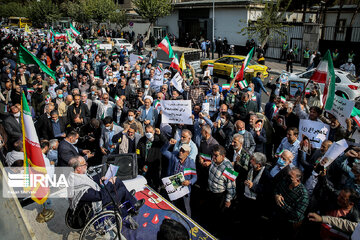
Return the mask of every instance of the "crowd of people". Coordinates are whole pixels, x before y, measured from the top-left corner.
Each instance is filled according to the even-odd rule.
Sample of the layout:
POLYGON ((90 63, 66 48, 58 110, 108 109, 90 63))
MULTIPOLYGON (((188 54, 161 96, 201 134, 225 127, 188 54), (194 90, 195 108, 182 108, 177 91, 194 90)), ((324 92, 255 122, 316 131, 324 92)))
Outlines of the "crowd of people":
POLYGON ((348 220, 354 224, 360 221, 359 203, 360 185, 360 148, 352 144, 328 167, 324 169, 322 158, 332 144, 343 139, 351 141, 354 136, 359 136, 359 126, 350 117, 346 121, 346 126, 341 125, 336 117, 323 110, 318 86, 312 85, 310 94, 303 94, 294 99, 290 99, 286 85, 278 81, 268 91, 263 85, 259 74, 245 88, 237 84, 229 90, 224 90, 214 77, 197 75, 188 63, 183 73, 182 91, 177 90, 170 81, 177 71, 159 64, 154 66, 154 55, 150 53, 142 59, 131 63, 126 49, 119 55, 114 52, 102 52, 91 45, 75 49, 63 41, 53 41, 38 31, 33 31, 32 35, 1 28, 0 37, 1 64, 0 124, 0 159, 5 166, 22 166, 24 161, 20 107, 22 91, 26 95, 44 155, 53 166, 72 166, 76 171, 84 173, 83 166, 100 164, 103 157, 115 154, 136 153, 140 173, 156 191, 167 197, 161 178, 194 169, 196 174, 186 174, 182 185, 189 187, 189 194, 173 202, 179 208, 220 239, 240 220, 241 235, 246 231, 256 238, 278 239, 345 239, 352 233, 340 227, 311 223, 307 214, 312 213, 310 220, 319 222, 316 213, 348 220), (156 100, 192 100, 192 125, 162 123, 163 111, 156 100), (299 135, 299 122, 304 119, 331 125, 328 136, 317 149, 299 135), (56 78, 47 75, 36 65, 16 64, 20 44, 56 72, 56 78), (261 91, 265 91, 269 98, 264 108, 261 102, 261 91), (264 233, 258 232, 259 221, 267 221, 264 233), (156 75, 161 75, 161 85, 154 80, 156 75), (208 111, 203 111, 204 102, 209 103, 208 111))

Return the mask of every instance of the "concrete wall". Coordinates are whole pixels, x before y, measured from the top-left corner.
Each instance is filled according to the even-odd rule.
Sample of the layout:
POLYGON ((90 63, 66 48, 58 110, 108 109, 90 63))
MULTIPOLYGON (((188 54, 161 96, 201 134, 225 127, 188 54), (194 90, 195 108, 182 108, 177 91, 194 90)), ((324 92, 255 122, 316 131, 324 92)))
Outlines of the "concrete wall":
POLYGON ((135 32, 135 36, 138 36, 136 35, 140 34, 144 35, 146 31, 147 31, 150 24, 148 23, 140 23, 134 22, 134 23, 133 27, 128 26, 122 29, 124 30, 121 31, 129 31, 129 32, 133 31, 135 32))
POLYGON ((179 11, 177 10, 175 10, 172 14, 163 18, 157 20, 156 26, 164 26, 168 27, 168 29, 169 33, 173 34, 178 37, 179 37, 179 29, 178 25, 179 15, 179 11))
MULTIPOLYGON (((247 9, 243 8, 237 8, 233 9, 227 8, 222 8, 220 9, 215 9, 215 38, 221 37, 223 39, 225 36, 227 39, 229 44, 240 45, 245 46, 246 41, 248 36, 244 36, 239 33, 243 27, 247 25, 248 14, 247 13, 247 9)), ((212 11, 210 11, 210 18, 212 18, 212 11)))

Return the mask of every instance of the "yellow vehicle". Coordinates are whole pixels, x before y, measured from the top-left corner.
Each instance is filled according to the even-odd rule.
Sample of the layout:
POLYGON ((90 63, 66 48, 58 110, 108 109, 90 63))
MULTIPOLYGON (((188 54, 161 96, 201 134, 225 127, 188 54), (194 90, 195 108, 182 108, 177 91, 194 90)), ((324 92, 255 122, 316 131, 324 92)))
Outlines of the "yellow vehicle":
MULTIPOLYGON (((214 75, 219 75, 229 77, 231 73, 232 68, 234 68, 234 74, 241 68, 242 64, 246 57, 245 56, 235 55, 224 55, 224 56, 216 60, 210 60, 202 61, 201 64, 201 69, 204 69, 203 70, 207 67, 209 63, 213 63, 214 65, 213 71, 214 75)), ((258 64, 255 60, 250 60, 250 62, 248 66, 249 69, 253 69, 254 70, 254 74, 255 76, 257 72, 262 72, 262 78, 264 79, 268 77, 269 75, 267 66, 258 64)))
POLYGON ((20 27, 18 28, 23 28, 26 26, 24 25, 32 26, 32 25, 31 21, 27 18, 23 17, 10 17, 9 16, 8 21, 9 26, 20 27))

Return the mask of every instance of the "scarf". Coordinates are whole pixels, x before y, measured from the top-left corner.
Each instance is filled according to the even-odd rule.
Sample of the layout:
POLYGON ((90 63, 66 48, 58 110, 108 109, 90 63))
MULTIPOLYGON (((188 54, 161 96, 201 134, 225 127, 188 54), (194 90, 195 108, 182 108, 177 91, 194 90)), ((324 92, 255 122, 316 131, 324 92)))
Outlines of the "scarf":
MULTIPOLYGON (((262 167, 261 169, 255 178, 256 179, 253 179, 253 175, 254 169, 252 168, 249 172, 247 178, 247 180, 249 180, 253 182, 253 186, 252 189, 254 189, 259 182, 260 179, 263 172, 265 168, 266 167, 262 167)), ((248 186, 246 184, 245 186, 245 190, 244 195, 249 198, 255 200, 256 200, 257 194, 250 190, 248 186)))
MULTIPOLYGON (((75 210, 78 204, 82 197, 90 188, 96 190, 96 191, 100 191, 100 186, 95 182, 94 182, 92 178, 86 174, 79 174, 72 172, 71 172, 68 179, 70 186, 74 186, 72 187, 74 188, 68 191, 74 191, 71 193, 69 193, 70 197, 73 193, 73 197, 69 199, 70 203, 70 208, 74 210, 75 210)), ((102 203, 103 202, 100 201, 96 202, 92 202, 92 207, 94 211, 95 212, 99 212, 102 208, 102 203)))
POLYGON ((127 135, 125 134, 123 134, 120 145, 119 146, 119 154, 128 153, 129 145, 129 140, 127 135))

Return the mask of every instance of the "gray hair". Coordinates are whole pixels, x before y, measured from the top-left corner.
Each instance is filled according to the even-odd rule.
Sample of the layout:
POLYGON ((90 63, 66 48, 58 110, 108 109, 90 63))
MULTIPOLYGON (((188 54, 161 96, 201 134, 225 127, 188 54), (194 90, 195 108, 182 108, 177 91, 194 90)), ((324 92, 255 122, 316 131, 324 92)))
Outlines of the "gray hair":
POLYGON ((282 154, 280 155, 287 153, 291 155, 290 161, 291 159, 291 162, 294 158, 294 156, 292 152, 288 150, 284 150, 282 154))
POLYGON ((191 131, 187 129, 183 129, 182 132, 187 133, 190 137, 191 139, 192 137, 192 132, 191 131))
POLYGON ((266 156, 262 153, 258 152, 254 152, 256 153, 253 153, 252 158, 255 162, 256 163, 262 165, 260 166, 264 166, 266 164, 267 160, 266 156))
POLYGON ((54 149, 53 148, 58 142, 58 140, 56 139, 52 139, 49 141, 49 145, 50 149, 54 149))
POLYGON ((206 131, 209 135, 210 134, 212 133, 212 130, 210 126, 208 125, 204 125, 202 128, 202 130, 206 131))
POLYGON ((287 104, 288 108, 294 109, 292 108, 294 108, 294 104, 292 102, 288 102, 287 104))
POLYGON ((243 135, 242 135, 238 133, 237 133, 233 135, 233 139, 236 138, 238 138, 240 143, 243 144, 244 143, 244 139, 243 135))
POLYGON ((74 157, 69 160, 68 165, 74 169, 74 170, 81 165, 80 162, 83 157, 79 155, 79 156, 74 157))

